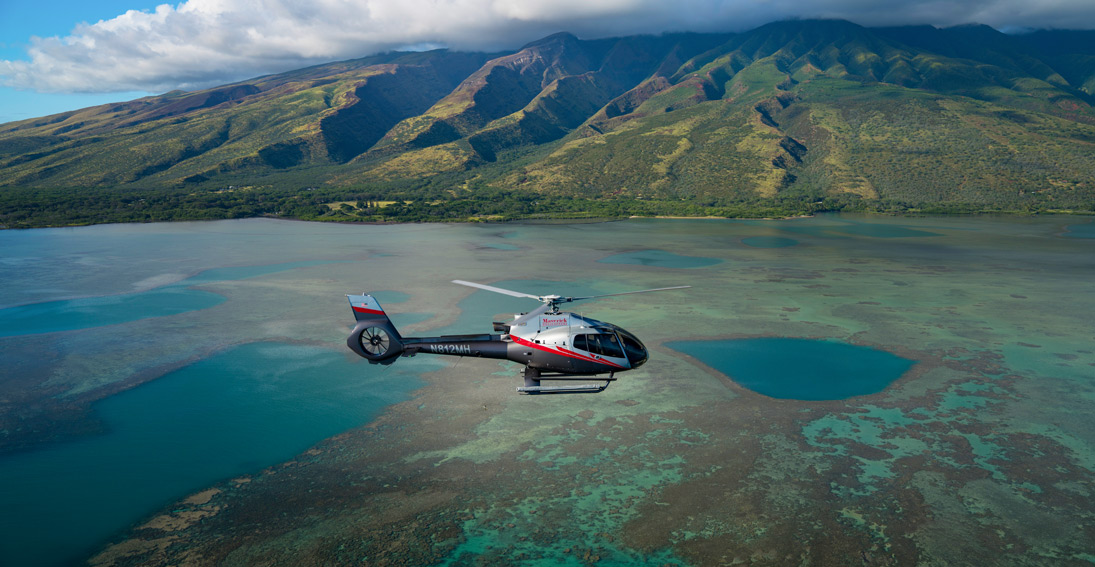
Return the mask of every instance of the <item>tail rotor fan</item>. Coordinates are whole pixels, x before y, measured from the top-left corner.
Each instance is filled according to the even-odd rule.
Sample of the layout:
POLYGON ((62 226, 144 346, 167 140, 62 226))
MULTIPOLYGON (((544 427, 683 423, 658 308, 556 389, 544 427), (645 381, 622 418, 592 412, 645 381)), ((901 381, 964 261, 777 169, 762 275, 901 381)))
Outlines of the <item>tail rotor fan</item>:
POLYGON ((367 327, 360 332, 360 343, 362 348, 369 356, 380 357, 387 354, 391 346, 391 337, 387 330, 380 327, 367 327))

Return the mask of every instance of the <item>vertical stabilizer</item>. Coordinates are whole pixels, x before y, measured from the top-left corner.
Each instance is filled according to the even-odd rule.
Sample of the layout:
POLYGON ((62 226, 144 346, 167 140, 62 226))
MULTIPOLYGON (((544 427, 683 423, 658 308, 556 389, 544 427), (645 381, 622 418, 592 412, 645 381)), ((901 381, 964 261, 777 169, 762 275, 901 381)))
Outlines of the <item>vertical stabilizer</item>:
POLYGON ((347 295, 357 322, 352 333, 347 340, 347 345, 355 352, 373 363, 390 364, 404 352, 403 340, 377 300, 369 294, 347 295))
POLYGON ((387 319, 385 312, 376 299, 370 295, 347 295, 357 321, 376 319, 380 318, 387 319))

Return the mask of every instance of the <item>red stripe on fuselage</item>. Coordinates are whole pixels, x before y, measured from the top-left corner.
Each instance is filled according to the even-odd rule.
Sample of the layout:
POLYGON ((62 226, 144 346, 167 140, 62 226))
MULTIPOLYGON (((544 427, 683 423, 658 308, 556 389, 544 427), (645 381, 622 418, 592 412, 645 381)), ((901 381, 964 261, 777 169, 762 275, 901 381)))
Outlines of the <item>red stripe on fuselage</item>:
POLYGON ((628 368, 602 358, 595 358, 572 351, 559 348, 552 348, 538 344, 523 338, 511 335, 511 339, 518 344, 539 350, 588 362, 609 366, 620 369, 626 369, 628 368))
POLYGON ((352 309, 356 312, 377 315, 384 315, 385 313, 381 310, 377 310, 369 309, 363 306, 352 305, 352 309))

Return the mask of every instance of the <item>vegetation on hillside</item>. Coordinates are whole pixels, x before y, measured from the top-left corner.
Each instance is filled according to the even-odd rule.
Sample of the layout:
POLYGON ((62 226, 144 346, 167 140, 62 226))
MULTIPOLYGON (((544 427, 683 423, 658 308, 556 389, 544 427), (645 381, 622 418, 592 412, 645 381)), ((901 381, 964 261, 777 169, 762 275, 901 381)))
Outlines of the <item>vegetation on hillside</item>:
POLYGON ((983 26, 867 29, 841 20, 772 23, 742 34, 674 34, 588 41, 560 33, 511 53, 495 55, 450 52, 394 53, 320 66, 193 93, 178 92, 0 126, 0 225, 8 228, 96 223, 270 216, 315 220, 373 222, 502 220, 535 217, 613 217, 639 215, 778 217, 834 210, 900 212, 1095 212, 1095 46, 1083 32, 1044 32, 1012 37, 983 26))

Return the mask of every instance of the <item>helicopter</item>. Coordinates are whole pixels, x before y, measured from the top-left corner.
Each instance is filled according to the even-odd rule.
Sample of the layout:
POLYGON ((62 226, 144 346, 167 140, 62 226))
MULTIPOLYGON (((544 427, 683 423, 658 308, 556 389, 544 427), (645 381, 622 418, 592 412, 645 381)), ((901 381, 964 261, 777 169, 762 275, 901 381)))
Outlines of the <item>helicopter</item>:
POLYGON ((551 295, 538 296, 468 281, 453 279, 452 283, 511 296, 539 300, 543 305, 529 312, 515 315, 513 321, 492 323, 495 334, 452 335, 435 337, 403 337, 391 322, 376 298, 367 294, 347 295, 357 322, 346 343, 349 348, 373 364, 390 365, 401 356, 414 356, 420 353, 510 360, 525 365, 522 374, 524 385, 516 388, 523 394, 600 393, 615 379, 615 374, 642 366, 649 357, 647 349, 635 335, 615 325, 558 309, 560 304, 598 298, 688 288, 692 286, 677 286, 582 297, 551 295), (592 377, 598 383, 541 385, 542 380, 588 380, 592 377))

